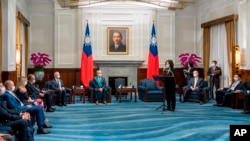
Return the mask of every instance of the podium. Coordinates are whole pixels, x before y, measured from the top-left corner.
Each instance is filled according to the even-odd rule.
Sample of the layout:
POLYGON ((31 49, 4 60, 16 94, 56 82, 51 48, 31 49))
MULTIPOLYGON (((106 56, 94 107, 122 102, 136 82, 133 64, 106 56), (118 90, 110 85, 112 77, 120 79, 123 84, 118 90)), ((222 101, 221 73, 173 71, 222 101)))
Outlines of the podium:
POLYGON ((162 109, 162 112, 168 109, 164 108, 166 107, 165 102, 165 96, 166 92, 171 91, 170 89, 169 91, 167 87, 166 89, 166 85, 170 85, 175 84, 175 78, 173 76, 157 75, 153 75, 153 77, 155 81, 159 81, 163 82, 163 87, 164 89, 162 99, 163 97, 162 103, 163 101, 162 105, 155 109, 157 110, 162 109))

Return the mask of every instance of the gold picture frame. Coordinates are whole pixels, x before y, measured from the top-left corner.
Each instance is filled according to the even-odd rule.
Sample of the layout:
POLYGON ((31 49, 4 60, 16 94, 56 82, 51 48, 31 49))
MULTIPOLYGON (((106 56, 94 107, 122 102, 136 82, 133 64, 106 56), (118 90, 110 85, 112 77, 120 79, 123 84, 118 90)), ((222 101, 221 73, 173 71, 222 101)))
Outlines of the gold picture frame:
POLYGON ((107 54, 110 55, 128 55, 129 51, 129 31, 128 27, 108 27, 107 30, 107 54))

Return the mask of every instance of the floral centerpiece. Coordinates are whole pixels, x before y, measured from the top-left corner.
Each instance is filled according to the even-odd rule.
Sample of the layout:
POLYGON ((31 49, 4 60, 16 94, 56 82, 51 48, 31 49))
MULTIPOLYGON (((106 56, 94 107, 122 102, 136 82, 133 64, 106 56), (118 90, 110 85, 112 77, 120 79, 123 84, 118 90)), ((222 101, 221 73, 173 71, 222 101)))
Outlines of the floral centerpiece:
POLYGON ((201 61, 202 58, 198 56, 199 55, 192 53, 193 54, 186 53, 181 54, 179 55, 180 63, 186 67, 188 67, 188 64, 191 63, 195 66, 194 67, 198 66, 198 64, 202 62, 201 61))
POLYGON ((34 66, 34 74, 36 75, 36 79, 38 80, 42 80, 44 76, 44 67, 49 64, 50 61, 51 63, 51 59, 50 59, 48 54, 44 53, 43 53, 37 52, 39 53, 32 53, 30 59, 33 62, 34 66))

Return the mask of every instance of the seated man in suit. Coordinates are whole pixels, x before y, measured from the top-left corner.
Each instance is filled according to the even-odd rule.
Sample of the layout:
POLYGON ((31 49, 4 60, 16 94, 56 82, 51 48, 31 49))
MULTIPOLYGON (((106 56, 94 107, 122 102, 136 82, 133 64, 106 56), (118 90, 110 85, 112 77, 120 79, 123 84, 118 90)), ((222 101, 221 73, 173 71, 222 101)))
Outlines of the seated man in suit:
POLYGON ((244 95, 244 106, 245 108, 243 112, 241 113, 244 114, 250 114, 250 94, 248 93, 244 95))
POLYGON ((107 104, 108 97, 108 93, 109 89, 106 84, 105 78, 103 77, 102 76, 102 72, 101 70, 97 70, 96 73, 97 76, 93 78, 95 79, 93 80, 94 84, 93 85, 94 89, 98 89, 98 91, 94 93, 96 101, 97 106, 99 102, 99 100, 103 100, 103 103, 106 104, 107 104))
POLYGON ((196 70, 194 70, 193 73, 193 78, 192 78, 188 81, 188 85, 184 95, 184 102, 186 102, 191 92, 198 92, 196 93, 200 96, 199 97, 200 104, 203 104, 203 97, 202 93, 203 79, 201 78, 199 78, 199 72, 196 70))
MULTIPOLYGON (((4 128, 5 125, 7 127, 9 127, 13 130, 17 131, 17 139, 20 141, 26 141, 28 136, 27 134, 28 122, 30 120, 30 116, 29 113, 25 112, 19 113, 8 109, 3 102, 3 95, 5 92, 6 91, 4 86, 3 85, 2 81, 0 81, 0 129, 4 128)), ((5 140, 8 141, 13 141, 13 137, 12 137, 8 134, 0 134, 0 137, 5 140)), ((7 129, 5 128, 4 131, 9 132, 10 132, 9 129, 7 129)))
POLYGON ((217 103, 213 105, 216 106, 231 106, 232 102, 231 104, 231 97, 233 93, 245 93, 246 89, 245 90, 244 82, 241 81, 241 76, 242 78, 241 74, 235 74, 234 77, 234 81, 230 86, 229 88, 219 88, 216 92, 216 101, 217 103))
POLYGON ((54 90, 55 90, 55 94, 57 95, 56 104, 59 106, 67 106, 65 102, 66 88, 64 86, 63 82, 60 78, 60 74, 59 72, 55 72, 54 74, 54 78, 55 79, 51 80, 51 89, 54 90))
POLYGON ((47 110, 46 108, 46 112, 54 112, 55 110, 56 109, 51 106, 51 98, 49 94, 45 91, 41 90, 37 87, 35 85, 35 75, 33 74, 29 74, 28 77, 28 81, 25 87, 26 87, 26 88, 28 92, 29 97, 33 98, 31 99, 36 99, 38 97, 42 97, 46 104, 47 110))
POLYGON ((45 116, 43 110, 40 106, 26 105, 24 105, 21 101, 15 94, 13 91, 15 90, 15 86, 12 80, 7 80, 4 84, 6 91, 3 96, 8 108, 14 110, 14 111, 19 113, 22 112, 28 112, 30 115, 35 116, 36 116, 36 120, 38 128, 37 131, 38 134, 46 134, 51 133, 43 128, 51 128, 52 126, 47 125, 45 122, 45 116))

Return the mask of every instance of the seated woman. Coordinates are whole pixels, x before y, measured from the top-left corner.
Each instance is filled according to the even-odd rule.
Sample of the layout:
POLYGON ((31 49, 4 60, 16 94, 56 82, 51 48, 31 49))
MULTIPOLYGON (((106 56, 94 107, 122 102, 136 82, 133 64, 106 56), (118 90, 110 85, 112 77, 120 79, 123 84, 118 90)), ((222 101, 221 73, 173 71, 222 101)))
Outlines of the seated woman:
POLYGON ((28 95, 27 88, 26 90, 25 86, 27 83, 27 79, 24 77, 19 77, 16 85, 17 87, 15 93, 18 98, 25 104, 23 105, 29 105, 29 104, 33 105, 37 105, 42 106, 40 107, 44 109, 44 105, 43 100, 38 98, 39 99, 33 99, 30 97, 28 95))

